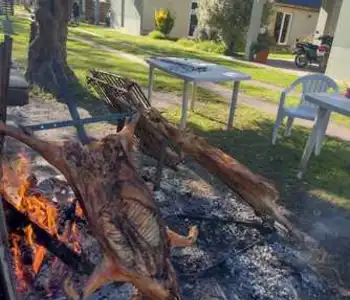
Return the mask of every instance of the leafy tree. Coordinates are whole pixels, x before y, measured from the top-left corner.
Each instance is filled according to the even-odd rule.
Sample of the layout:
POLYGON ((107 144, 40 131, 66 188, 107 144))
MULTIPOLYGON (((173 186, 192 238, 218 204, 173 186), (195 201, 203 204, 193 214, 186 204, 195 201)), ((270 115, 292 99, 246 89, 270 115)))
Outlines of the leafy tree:
MULTIPOLYGON (((221 40, 225 43, 227 54, 233 54, 236 48, 241 45, 244 45, 245 39, 249 26, 252 8, 254 0, 201 0, 199 3, 199 30, 209 32, 211 33, 207 35, 213 36, 213 31, 216 31, 221 40)), ((266 4, 262 20, 263 24, 268 22, 268 19, 271 8, 271 4, 266 4)))

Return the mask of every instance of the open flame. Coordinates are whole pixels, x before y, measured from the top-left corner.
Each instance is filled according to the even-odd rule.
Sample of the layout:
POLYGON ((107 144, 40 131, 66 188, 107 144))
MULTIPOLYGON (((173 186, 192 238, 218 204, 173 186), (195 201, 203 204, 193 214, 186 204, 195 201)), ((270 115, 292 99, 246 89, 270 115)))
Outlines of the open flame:
MULTIPOLYGON (((61 241, 68 243, 74 251, 79 252, 81 251, 79 240, 80 240, 78 228, 74 222, 64 228, 63 234, 59 234, 58 226, 60 209, 39 193, 32 191, 37 182, 30 175, 30 163, 28 158, 21 154, 15 164, 4 167, 3 178, 3 188, 7 194, 11 196, 11 201, 18 210, 27 215, 30 219, 50 233, 54 237, 61 241)), ((20 293, 26 292, 34 276, 39 272, 47 254, 47 250, 35 242, 35 234, 31 225, 27 225, 18 232, 11 232, 9 236, 10 240, 13 263, 17 280, 17 287, 20 293), (28 267, 23 261, 23 248, 30 249, 30 262, 28 267)), ((81 208, 77 203, 76 208, 76 215, 82 217, 83 213, 81 208)))

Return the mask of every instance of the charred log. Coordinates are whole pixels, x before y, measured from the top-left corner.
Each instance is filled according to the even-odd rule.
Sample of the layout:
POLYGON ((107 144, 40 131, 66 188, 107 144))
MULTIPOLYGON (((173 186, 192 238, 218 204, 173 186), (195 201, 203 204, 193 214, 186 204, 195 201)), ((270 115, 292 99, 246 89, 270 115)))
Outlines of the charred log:
MULTIPOLYGON (((138 290, 141 295, 154 299, 164 300, 175 297, 180 298, 176 275, 170 259, 170 247, 178 247, 193 246, 199 232, 196 227, 192 227, 187 237, 182 237, 168 229, 161 218, 159 209, 148 188, 138 175, 134 157, 132 152, 134 132, 139 117, 137 113, 124 127, 122 131, 108 136, 98 142, 85 146, 79 143, 67 142, 62 145, 41 140, 13 127, 0 123, 0 131, 20 141, 39 153, 62 173, 71 187, 81 207, 93 235, 100 245, 104 258, 84 289, 84 297, 88 297, 100 286, 109 282, 110 278, 104 277, 103 272, 111 272, 116 276, 115 281, 131 282, 138 290), (156 280, 161 273, 162 282, 156 280)), ((75 295, 68 281, 64 283, 65 290, 69 296, 75 295)), ((76 269, 81 272, 78 265, 76 269)))
POLYGON ((131 107, 139 111, 141 115, 139 126, 139 132, 136 127, 136 134, 140 139, 144 139, 143 147, 146 154, 150 153, 159 160, 160 155, 155 143, 149 144, 147 142, 151 136, 159 136, 168 142, 172 149, 177 149, 177 153, 184 153, 192 158, 211 173, 218 178, 237 194, 255 210, 256 214, 266 219, 271 218, 286 227, 288 231, 301 238, 301 234, 291 223, 287 218, 283 216, 274 202, 278 199, 279 194, 276 188, 267 179, 252 172, 244 165, 220 149, 209 144, 206 140, 195 135, 189 132, 183 132, 179 130, 163 117, 160 112, 151 106, 141 89, 137 84, 111 73, 102 72, 93 70, 87 80, 103 98, 109 106, 116 109, 120 112, 127 111, 131 107))

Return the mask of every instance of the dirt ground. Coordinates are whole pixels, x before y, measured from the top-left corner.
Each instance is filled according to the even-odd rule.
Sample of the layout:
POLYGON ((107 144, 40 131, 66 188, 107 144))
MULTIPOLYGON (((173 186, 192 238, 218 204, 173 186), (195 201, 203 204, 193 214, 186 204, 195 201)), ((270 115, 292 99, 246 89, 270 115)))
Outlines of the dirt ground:
MULTIPOLYGON (((303 205, 303 209, 298 208, 298 212, 302 211, 303 215, 295 216, 295 222, 305 230, 313 241, 309 249, 297 246, 298 251, 304 260, 317 267, 325 277, 321 280, 328 279, 331 283, 331 290, 335 287, 333 283, 341 283, 341 277, 345 280, 344 287, 350 280, 348 259, 350 251, 350 238, 348 229, 350 225, 350 216, 336 209, 330 210, 328 205, 322 206, 321 202, 311 198, 306 194, 301 195, 303 205)), ((32 98, 29 105, 21 108, 8 108, 8 122, 17 124, 26 125, 60 120, 71 119, 67 107, 62 103, 50 101, 43 101, 37 98, 32 98)), ((187 174, 187 182, 191 189, 191 193, 198 195, 233 195, 226 187, 192 161, 188 160, 182 172, 190 172, 196 176, 196 180, 190 180, 191 175, 187 174)), ((12 159, 17 152, 26 152, 32 159, 32 170, 39 177, 57 176, 57 174, 47 162, 22 145, 7 138, 7 159, 12 159)), ((64 128, 38 132, 38 136, 44 139, 59 142, 69 139, 77 139, 75 130, 71 128, 64 128)), ((97 139, 114 132, 115 128, 112 124, 104 123, 86 126, 88 134, 97 139)), ((161 95, 155 95, 155 105, 161 106, 161 95)), ((87 117, 91 114, 83 109, 79 109, 81 117, 87 117)), ((277 298, 280 299, 322 299, 302 297, 298 298, 277 298)), ((152 166, 154 162, 147 160, 142 163, 152 166)), ((245 298, 248 299, 271 299, 263 296, 255 298, 245 298)), ((173 101, 168 105, 174 105, 178 100, 167 97, 173 101)), ((220 299, 241 299, 235 296, 230 297, 220 299)), ((332 293, 334 297, 329 299, 338 299, 332 293)), ((341 290, 346 294, 347 290, 341 290)))

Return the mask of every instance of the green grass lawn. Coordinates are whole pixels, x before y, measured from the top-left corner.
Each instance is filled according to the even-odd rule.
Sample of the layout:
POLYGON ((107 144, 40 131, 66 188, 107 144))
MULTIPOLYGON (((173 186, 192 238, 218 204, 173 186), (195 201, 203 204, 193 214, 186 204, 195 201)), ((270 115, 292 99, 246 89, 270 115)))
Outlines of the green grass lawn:
POLYGON ((202 59, 208 61, 232 68, 250 75, 256 80, 284 87, 296 80, 297 76, 282 72, 272 71, 262 67, 258 67, 242 62, 233 61, 216 54, 206 52, 191 48, 187 48, 180 44, 173 41, 165 40, 157 40, 142 36, 133 36, 119 32, 115 30, 86 24, 80 24, 80 26, 71 28, 71 33, 87 38, 91 39, 102 44, 107 45, 115 49, 123 51, 143 57, 147 57, 155 55, 164 55, 183 56, 202 59))
MULTIPOLYGON (((285 88, 290 84, 297 79, 297 76, 280 71, 271 70, 266 68, 249 65, 243 62, 231 61, 223 58, 219 55, 198 50, 192 48, 188 48, 173 41, 152 39, 146 36, 132 36, 112 29, 85 24, 81 24, 77 27, 71 27, 70 32, 81 37, 110 47, 114 49, 135 55, 139 57, 144 58, 155 55, 181 56, 197 58, 223 65, 248 74, 255 80, 285 88)), ((248 81, 241 84, 241 92, 253 97, 267 101, 278 105, 280 98, 280 91, 277 89, 271 89, 261 86, 254 85, 248 81)), ((161 83, 157 83, 156 88, 165 90, 168 85, 172 90, 176 86, 177 91, 181 90, 178 80, 172 77, 167 77, 166 87, 161 83)), ((332 114, 332 121, 345 126, 350 127, 350 118, 342 115, 332 114)), ((272 57, 279 58, 289 58, 293 56, 285 51, 280 51, 272 55, 272 57)), ((288 96, 288 105, 295 106, 299 103, 300 99, 294 95, 288 96)), ((221 84, 231 88, 232 83, 228 82, 221 84)))
MULTIPOLYGON (((322 203, 350 209, 350 180, 349 176, 350 164, 350 144, 333 138, 328 138, 320 156, 312 159, 304 181, 296 180, 297 167, 310 130, 297 126, 290 139, 281 139, 275 147, 270 145, 272 127, 274 122, 274 117, 259 110, 242 105, 238 107, 233 131, 228 133, 224 130, 228 115, 227 99, 222 98, 206 90, 200 89, 198 99, 196 111, 189 114, 189 126, 196 132, 207 139, 211 143, 221 148, 232 155, 255 171, 264 175, 277 183, 281 192, 283 204, 297 212, 302 204, 298 199, 298 193, 303 192, 317 195, 322 203)), ((77 95, 78 104, 93 112, 99 107, 99 103, 88 95, 85 80, 88 70, 94 68, 117 72, 134 80, 145 86, 148 80, 148 71, 146 67, 129 61, 97 48, 93 48, 83 43, 68 39, 68 57, 69 63, 79 79, 79 83, 85 92, 77 95)), ((17 18, 14 23, 15 32, 13 58, 25 67, 27 54, 29 25, 27 20, 17 18)), ((180 93, 182 86, 181 82, 163 73, 157 73, 156 88, 159 90, 180 93)), ((180 107, 168 109, 164 114, 173 121, 178 122, 180 115, 180 107)), ((114 44, 123 44, 123 40, 115 38, 114 44)), ((141 37, 134 37, 140 44, 144 43, 141 37)), ((158 40, 153 47, 158 47, 162 44, 158 40)), ((168 48, 170 43, 163 41, 168 48)), ((120 37, 126 39, 125 34, 120 37)), ((132 44, 129 37, 128 43, 132 44)), ((147 40, 147 43, 155 42, 147 40)), ((258 96, 260 91, 256 90, 258 96)), ((159 47, 158 51, 163 51, 159 47)))

